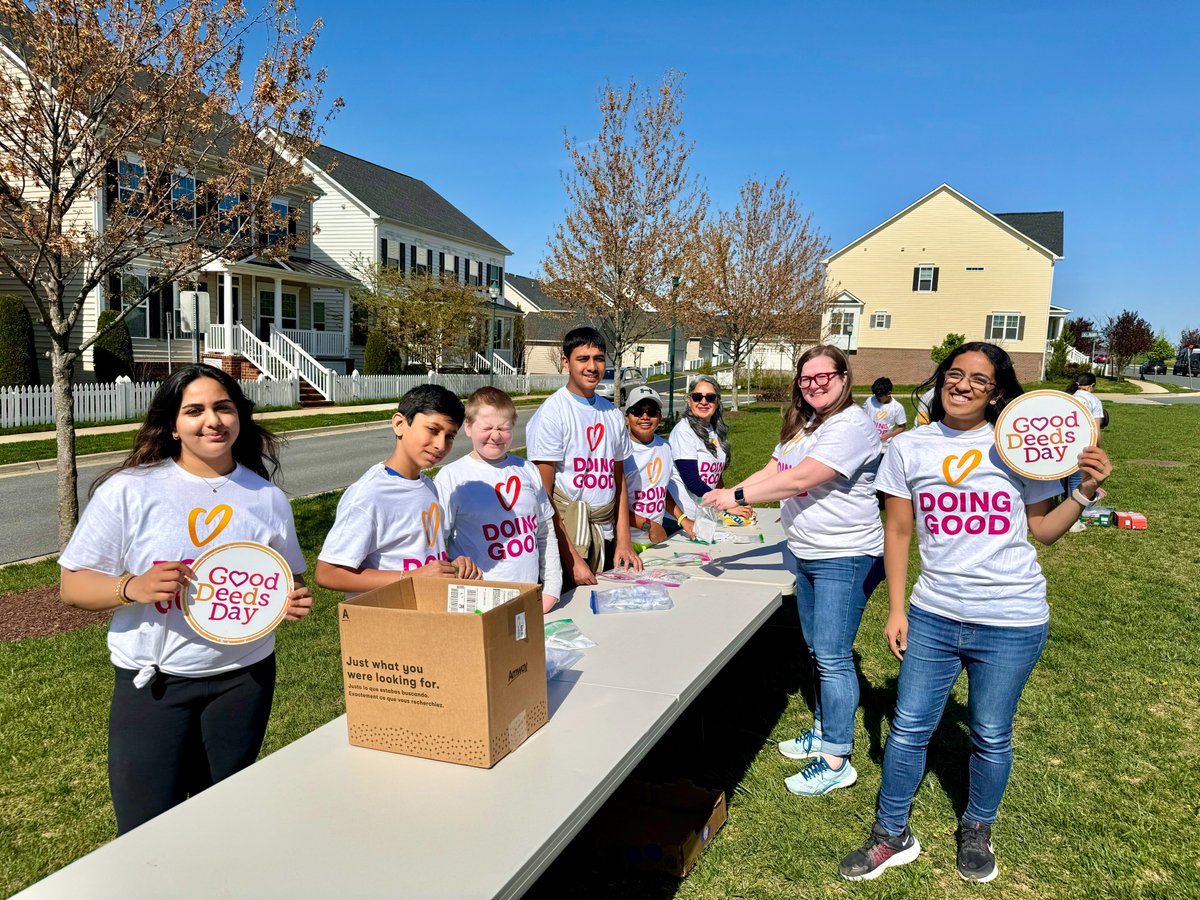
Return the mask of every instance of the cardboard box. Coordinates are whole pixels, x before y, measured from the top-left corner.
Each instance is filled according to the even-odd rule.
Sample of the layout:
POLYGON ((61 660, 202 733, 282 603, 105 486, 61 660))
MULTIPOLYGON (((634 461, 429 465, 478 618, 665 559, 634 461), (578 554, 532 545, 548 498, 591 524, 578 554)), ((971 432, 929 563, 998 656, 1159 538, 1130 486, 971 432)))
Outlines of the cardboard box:
POLYGON ((1142 514, 1134 512, 1118 511, 1115 514, 1115 521, 1116 527, 1123 529, 1140 530, 1146 530, 1148 525, 1146 517, 1142 514))
POLYGON ((666 872, 682 879, 692 870, 703 851, 727 820, 726 800, 723 791, 700 788, 689 782, 657 785, 631 780, 622 785, 590 823, 588 829, 597 853, 603 858, 639 869, 666 872))
POLYGON ((353 745, 481 767, 492 767, 547 721, 547 690, 541 589, 536 585, 495 582, 461 582, 447 579, 421 577, 408 578, 340 603, 338 611, 349 740, 353 745), (472 588, 518 590, 518 596, 484 612, 449 612, 451 590, 461 599, 472 588))
POLYGON ((1080 521, 1090 525, 1096 525, 1104 527, 1112 527, 1115 523, 1115 510, 1108 507, 1091 506, 1084 509, 1080 517, 1080 521))

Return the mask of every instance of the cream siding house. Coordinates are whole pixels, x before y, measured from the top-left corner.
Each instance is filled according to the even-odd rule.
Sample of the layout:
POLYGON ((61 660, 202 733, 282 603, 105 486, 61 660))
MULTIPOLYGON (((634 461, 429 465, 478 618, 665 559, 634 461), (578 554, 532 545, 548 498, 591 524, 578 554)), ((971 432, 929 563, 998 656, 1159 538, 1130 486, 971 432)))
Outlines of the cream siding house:
MULTIPOLYGON (((490 303, 485 291, 495 282, 502 294, 492 307, 495 323, 494 347, 499 371, 512 362, 514 320, 520 313, 504 296, 506 259, 512 252, 425 183, 417 179, 329 147, 320 147, 305 161, 306 171, 322 192, 313 205, 317 233, 314 239, 314 258, 353 272, 359 264, 384 264, 403 271, 430 271, 481 288, 481 302, 490 303)), ((350 364, 361 369, 363 346, 355 344, 349 347, 350 364)), ((318 290, 316 297, 336 306, 338 297, 318 290)), ((484 359, 463 361, 484 366, 484 359)))
POLYGON ((1063 212, 992 214, 945 183, 824 260, 834 301, 823 316, 822 334, 851 353, 855 383, 866 384, 883 375, 898 383, 919 383, 933 370, 929 351, 951 333, 965 334, 967 341, 988 340, 1007 349, 1023 382, 1042 378, 1048 340, 1058 335, 1068 310, 1051 304, 1054 266, 1063 256, 1063 212))

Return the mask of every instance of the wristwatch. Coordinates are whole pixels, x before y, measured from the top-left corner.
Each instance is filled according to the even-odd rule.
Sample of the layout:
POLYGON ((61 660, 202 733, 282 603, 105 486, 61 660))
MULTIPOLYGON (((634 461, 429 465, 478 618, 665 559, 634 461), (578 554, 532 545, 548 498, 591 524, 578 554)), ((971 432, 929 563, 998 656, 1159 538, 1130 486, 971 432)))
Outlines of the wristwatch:
POLYGON ((743 487, 738 487, 734 489, 734 498, 737 505, 742 506, 746 506, 746 501, 743 487))
POLYGON ((1071 498, 1085 508, 1089 507, 1100 501, 1106 496, 1106 492, 1102 489, 1098 488, 1094 497, 1088 499, 1082 494, 1079 488, 1075 488, 1071 494, 1071 498))

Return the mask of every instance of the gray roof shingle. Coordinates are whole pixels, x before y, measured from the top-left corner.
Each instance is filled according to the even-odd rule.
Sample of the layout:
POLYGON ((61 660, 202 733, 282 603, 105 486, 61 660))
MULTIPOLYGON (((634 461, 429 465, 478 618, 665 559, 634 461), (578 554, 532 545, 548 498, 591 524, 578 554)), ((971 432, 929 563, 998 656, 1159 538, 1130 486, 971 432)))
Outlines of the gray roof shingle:
POLYGON ((994 215, 1040 245, 1059 257, 1063 257, 1064 237, 1064 213, 1060 211, 1043 212, 995 213, 994 215))
POLYGON ((509 255, 511 251, 448 201, 422 181, 327 146, 321 146, 309 155, 309 161, 324 171, 336 162, 336 166, 328 175, 379 215, 414 228, 462 240, 509 255))

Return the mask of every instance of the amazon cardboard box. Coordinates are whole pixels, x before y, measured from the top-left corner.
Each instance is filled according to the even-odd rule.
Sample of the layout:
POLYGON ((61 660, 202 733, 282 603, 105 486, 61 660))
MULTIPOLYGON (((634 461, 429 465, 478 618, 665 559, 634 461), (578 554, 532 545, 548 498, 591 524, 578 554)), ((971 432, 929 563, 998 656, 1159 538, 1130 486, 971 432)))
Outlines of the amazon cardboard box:
POLYGON ((686 781, 668 784, 653 784, 632 780, 623 784, 588 825, 588 832, 598 855, 612 862, 644 870, 665 872, 680 878, 685 877, 694 867, 700 856, 727 819, 726 797, 722 791, 703 788, 686 781))
POLYGON ((537 585, 411 577, 340 603, 338 611, 349 740, 353 745, 487 768, 494 765, 547 721, 547 690, 541 591, 537 585))

